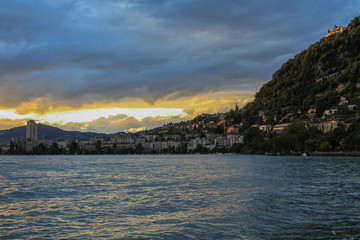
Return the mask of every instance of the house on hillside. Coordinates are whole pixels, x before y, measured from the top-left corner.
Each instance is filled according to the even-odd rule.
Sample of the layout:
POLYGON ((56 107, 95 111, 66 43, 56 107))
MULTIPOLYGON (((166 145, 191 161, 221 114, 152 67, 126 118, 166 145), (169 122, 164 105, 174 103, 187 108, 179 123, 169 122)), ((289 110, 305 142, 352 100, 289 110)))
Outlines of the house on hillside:
POLYGON ((289 113, 285 114, 285 116, 279 121, 283 122, 288 121, 292 121, 293 119, 293 114, 292 113, 289 113))
POLYGON ((356 105, 354 104, 349 105, 347 106, 349 110, 353 111, 354 109, 355 111, 356 105))
POLYGON ((317 109, 315 108, 310 108, 307 113, 307 116, 312 117, 314 117, 316 115, 317 109))
POLYGON ((221 120, 225 120, 227 114, 226 113, 222 113, 221 115, 220 113, 219 120, 223 121, 221 120))
POLYGON ((278 134, 280 134, 283 130, 284 132, 284 129, 290 124, 286 123, 283 123, 285 124, 280 124, 274 125, 272 131, 278 134))
POLYGON ((345 96, 341 96, 339 104, 340 106, 343 105, 348 104, 348 101, 346 97, 345 96))
POLYGON ((336 108, 332 108, 334 109, 328 109, 324 111, 324 115, 325 115, 329 116, 334 114, 339 110, 336 108))
POLYGON ((339 93, 343 91, 345 88, 344 84, 340 83, 336 89, 335 88, 336 92, 338 92, 339 93))
POLYGON ((227 128, 227 132, 228 134, 235 133, 239 133, 240 128, 239 125, 233 125, 227 128))
POLYGON ((259 128, 260 130, 267 133, 271 131, 272 129, 272 125, 260 125, 259 128))
POLYGON ((242 143, 243 139, 244 138, 241 138, 240 134, 236 133, 231 133, 233 134, 228 134, 227 136, 227 140, 228 146, 231 146, 236 143, 242 143))
POLYGON ((263 118, 261 119, 264 120, 265 119, 267 114, 266 115, 266 111, 262 110, 260 111, 258 111, 258 116, 263 118))
POLYGON ((312 123, 312 125, 320 130, 324 133, 326 133, 334 130, 338 126, 339 122, 338 120, 330 120, 328 121, 317 121, 312 123))

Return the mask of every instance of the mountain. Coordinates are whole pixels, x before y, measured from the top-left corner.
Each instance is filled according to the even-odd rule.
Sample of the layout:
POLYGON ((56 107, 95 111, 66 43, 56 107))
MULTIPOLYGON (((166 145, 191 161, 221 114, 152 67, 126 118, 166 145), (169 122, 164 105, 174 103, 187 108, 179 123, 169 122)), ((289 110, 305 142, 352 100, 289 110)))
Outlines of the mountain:
MULTIPOLYGON (((70 131, 66 131, 59 128, 46 125, 42 124, 38 124, 38 140, 61 140, 65 139, 70 140, 88 140, 94 137, 102 137, 106 138, 111 136, 111 135, 100 133, 90 132, 70 131)), ((10 140, 18 137, 25 138, 26 132, 26 126, 20 126, 22 127, 17 127, 6 130, 0 130, 0 143, 5 144, 9 144, 10 140)))
MULTIPOLYGON (((229 111, 223 123, 242 124, 242 132, 256 123, 261 123, 265 114, 268 124, 275 124, 289 115, 296 117, 305 117, 310 110, 317 117, 323 116, 325 110, 336 108, 340 114, 355 115, 360 108, 360 17, 355 17, 347 27, 336 27, 324 37, 283 64, 281 68, 274 73, 271 80, 262 86, 255 96, 254 100, 246 105, 239 111, 238 109, 229 111)), ((218 124, 220 120, 220 114, 203 114, 190 121, 177 123, 170 123, 161 127, 146 131, 146 133, 159 134, 165 132, 169 134, 201 133, 205 130, 209 132, 220 133, 224 132, 223 125, 218 124)), ((91 132, 67 131, 54 127, 38 124, 38 140, 57 140, 68 139, 87 140, 95 136, 110 137, 115 135, 102 134, 91 132)), ((24 137, 26 126, 4 130, 0 130, 0 143, 8 144, 11 138, 24 137)))
POLYGON ((355 17, 346 28, 335 26, 328 36, 313 44, 282 65, 282 67, 273 74, 271 81, 262 86, 260 90, 256 93, 254 101, 247 104, 242 110, 246 117, 259 115, 259 112, 266 112, 270 115, 275 116, 279 119, 287 114, 292 114, 305 115, 311 108, 319 116, 323 115, 324 110, 341 106, 355 105, 359 109, 360 102, 360 17, 355 17))

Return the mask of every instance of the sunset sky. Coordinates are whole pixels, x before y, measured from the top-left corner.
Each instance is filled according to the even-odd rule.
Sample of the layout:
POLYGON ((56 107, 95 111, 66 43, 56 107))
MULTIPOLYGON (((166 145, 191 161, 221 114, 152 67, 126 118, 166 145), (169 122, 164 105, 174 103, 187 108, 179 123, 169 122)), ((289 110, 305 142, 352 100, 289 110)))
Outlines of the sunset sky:
POLYGON ((29 119, 68 130, 92 131, 109 133, 149 129, 167 123, 190 119, 201 113, 225 112, 237 103, 241 106, 252 100, 255 93, 285 61, 323 37, 328 29, 335 25, 347 26, 351 19, 359 15, 360 1, 340 0, 313 1, 265 0, 242 1, 238 0, 97 0, 0 0, 0 130, 23 125, 29 119))

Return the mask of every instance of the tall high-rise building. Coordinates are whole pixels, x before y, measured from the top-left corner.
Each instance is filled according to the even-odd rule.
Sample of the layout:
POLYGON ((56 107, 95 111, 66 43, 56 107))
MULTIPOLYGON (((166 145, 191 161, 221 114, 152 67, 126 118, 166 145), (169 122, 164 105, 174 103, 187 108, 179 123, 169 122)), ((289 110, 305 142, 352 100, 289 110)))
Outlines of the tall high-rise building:
POLYGON ((26 139, 31 142, 36 142, 37 140, 37 125, 35 121, 33 120, 29 120, 28 122, 27 120, 26 133, 26 139))

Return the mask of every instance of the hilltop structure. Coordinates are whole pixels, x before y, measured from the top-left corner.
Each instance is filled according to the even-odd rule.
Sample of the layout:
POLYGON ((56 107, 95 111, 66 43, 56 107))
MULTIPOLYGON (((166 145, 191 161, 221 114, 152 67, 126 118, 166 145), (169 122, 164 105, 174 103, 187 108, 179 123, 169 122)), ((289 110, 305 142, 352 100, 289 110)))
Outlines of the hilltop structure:
POLYGON ((348 25, 348 27, 346 27, 334 25, 334 28, 331 30, 327 29, 327 35, 326 33, 325 37, 328 37, 332 35, 341 33, 345 31, 345 30, 349 30, 351 29, 351 25, 348 25))
MULTIPOLYGON (((273 74, 272 80, 262 86, 255 96, 254 100, 240 109, 236 102, 235 108, 226 113, 208 114, 201 114, 192 120, 166 124, 162 127, 136 133, 120 133, 102 136, 92 136, 90 140, 74 138, 65 141, 44 141, 44 133, 40 134, 42 139, 37 142, 29 142, 36 140, 36 124, 33 120, 28 122, 26 140, 18 138, 11 141, 9 148, 3 146, 2 151, 12 154, 26 153, 41 154, 94 154, 183 153, 246 153, 293 154, 325 152, 334 151, 341 154, 345 151, 356 151, 356 155, 360 154, 360 101, 360 16, 354 18, 347 28, 335 26, 333 30, 328 30, 328 36, 338 34, 329 38, 323 38, 284 63, 282 67, 273 74)), ((59 139, 66 134, 63 130, 59 139)))

